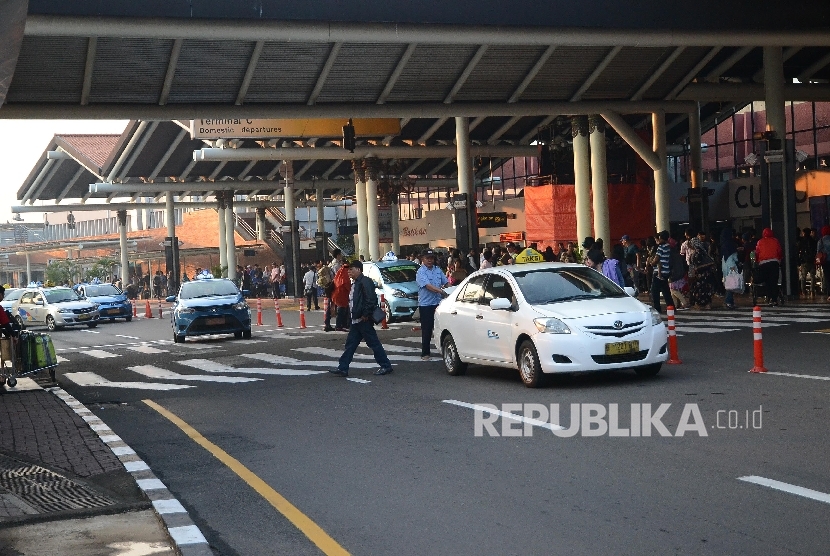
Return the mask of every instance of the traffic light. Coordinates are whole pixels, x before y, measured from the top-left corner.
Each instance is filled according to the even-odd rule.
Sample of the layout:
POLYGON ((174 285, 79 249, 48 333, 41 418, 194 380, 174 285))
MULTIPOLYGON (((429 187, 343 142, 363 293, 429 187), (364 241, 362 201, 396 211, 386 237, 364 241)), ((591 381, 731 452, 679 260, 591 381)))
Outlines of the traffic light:
POLYGON ((342 145, 344 149, 350 150, 349 152, 353 153, 355 149, 355 130, 351 117, 347 124, 342 127, 343 141, 342 145))

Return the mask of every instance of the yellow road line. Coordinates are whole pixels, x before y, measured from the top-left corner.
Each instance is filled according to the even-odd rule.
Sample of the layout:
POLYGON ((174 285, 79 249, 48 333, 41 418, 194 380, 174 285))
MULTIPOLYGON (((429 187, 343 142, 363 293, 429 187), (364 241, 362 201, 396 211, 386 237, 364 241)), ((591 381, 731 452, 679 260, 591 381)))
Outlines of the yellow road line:
POLYGON ((241 463, 219 447, 208 440, 200 433, 179 417, 151 400, 143 400, 143 402, 158 412, 177 426, 189 437, 204 448, 228 467, 265 499, 302 532, 325 554, 331 556, 350 556, 348 552, 333 539, 319 526, 281 495, 241 463))

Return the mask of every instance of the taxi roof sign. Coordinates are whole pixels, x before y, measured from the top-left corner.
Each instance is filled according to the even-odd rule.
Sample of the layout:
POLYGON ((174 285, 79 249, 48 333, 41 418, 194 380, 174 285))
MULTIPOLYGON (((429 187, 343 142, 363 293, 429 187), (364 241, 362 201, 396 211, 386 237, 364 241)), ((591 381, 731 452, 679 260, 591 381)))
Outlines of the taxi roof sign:
POLYGON ((544 262, 544 258, 542 254, 535 250, 531 248, 525 248, 521 253, 516 256, 515 261, 516 264, 534 263, 544 262))

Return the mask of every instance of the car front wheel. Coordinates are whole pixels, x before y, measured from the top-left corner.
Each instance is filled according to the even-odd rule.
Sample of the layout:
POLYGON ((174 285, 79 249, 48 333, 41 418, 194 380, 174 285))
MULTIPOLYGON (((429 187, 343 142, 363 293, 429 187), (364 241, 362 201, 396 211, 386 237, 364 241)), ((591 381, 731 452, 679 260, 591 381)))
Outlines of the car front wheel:
POLYGON ((639 367, 637 367, 634 369, 638 376, 645 377, 652 377, 658 374, 661 369, 662 363, 653 364, 639 367))
POLYGON ((462 362, 459 357, 457 348, 451 335, 449 334, 442 340, 442 348, 443 358, 448 374, 454 376, 464 375, 467 369, 467 364, 462 362))
POLYGON ((185 336, 183 335, 176 334, 174 333, 173 337, 174 343, 184 343, 185 339, 185 336))
POLYGON ((87 323, 88 328, 94 328, 98 326, 98 324, 97 322, 87 323))
POLYGON ((51 331, 55 331, 57 328, 56 322, 54 318, 50 314, 46 319, 46 325, 48 330, 51 331))
POLYGON ((251 330, 244 330, 242 333, 242 338, 245 339, 251 339, 252 335, 252 334, 251 330))
POLYGON ((537 352, 532 341, 526 339, 521 345, 519 349, 518 365, 521 378, 523 383, 530 388, 535 388, 541 385, 542 377, 542 371, 537 352))

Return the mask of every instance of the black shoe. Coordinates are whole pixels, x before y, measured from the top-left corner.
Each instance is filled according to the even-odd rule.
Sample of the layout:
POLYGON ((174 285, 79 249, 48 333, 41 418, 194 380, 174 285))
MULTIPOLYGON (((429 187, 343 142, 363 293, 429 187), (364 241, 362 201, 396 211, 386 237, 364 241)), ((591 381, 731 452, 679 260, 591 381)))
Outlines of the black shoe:
POLYGON ((391 366, 387 368, 381 368, 377 370, 374 374, 377 375, 385 375, 390 373, 394 370, 391 366))
POLYGON ((329 372, 334 375, 337 376, 344 377, 348 377, 348 371, 344 371, 339 369, 334 369, 336 370, 330 370, 329 372))
POLYGON ((336 329, 330 326, 326 326, 324 329, 325 332, 333 331, 336 329))

